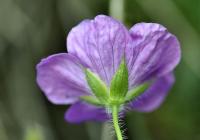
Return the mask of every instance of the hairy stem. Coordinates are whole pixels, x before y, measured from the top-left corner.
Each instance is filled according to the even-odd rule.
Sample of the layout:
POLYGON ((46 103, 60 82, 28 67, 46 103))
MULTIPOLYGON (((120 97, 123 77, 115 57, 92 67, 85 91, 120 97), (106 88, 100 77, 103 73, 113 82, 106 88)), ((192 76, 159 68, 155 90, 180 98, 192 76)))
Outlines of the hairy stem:
POLYGON ((116 134, 118 140, 123 140, 122 134, 120 128, 119 124, 118 115, 119 107, 117 106, 113 106, 112 109, 112 114, 113 122, 116 134))

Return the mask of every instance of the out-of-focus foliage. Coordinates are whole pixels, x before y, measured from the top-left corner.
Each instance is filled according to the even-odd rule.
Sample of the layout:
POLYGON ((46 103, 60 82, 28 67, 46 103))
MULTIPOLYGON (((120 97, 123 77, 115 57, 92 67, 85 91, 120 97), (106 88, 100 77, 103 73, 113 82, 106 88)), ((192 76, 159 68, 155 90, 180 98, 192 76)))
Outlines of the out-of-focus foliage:
MULTIPOLYGON (((66 48, 65 43, 67 34, 72 27, 76 25, 82 20, 86 18, 92 18, 96 15, 101 14, 109 14, 109 0, 0 0, 0 96, 0 140, 20 140, 27 137, 39 134, 42 139, 47 140, 111 140, 110 135, 110 125, 91 122, 77 125, 66 123, 63 118, 64 113, 68 106, 55 106, 48 102, 35 83, 35 65, 44 57, 59 52, 64 52, 66 48), (35 126, 39 126, 39 130, 35 130, 35 126)), ((164 25, 179 38, 182 46, 182 60, 175 72, 176 76, 176 82, 166 101, 160 109, 152 113, 145 114, 134 112, 130 112, 125 119, 127 129, 126 134, 130 139, 137 140, 200 140, 200 85, 200 64, 199 60, 200 56, 200 0, 124 0, 125 20, 127 28, 138 22, 157 22, 164 25)))
POLYGON ((44 135, 43 137, 42 131, 39 126, 31 126, 28 128, 26 128, 26 131, 24 135, 24 140, 44 140, 44 135))

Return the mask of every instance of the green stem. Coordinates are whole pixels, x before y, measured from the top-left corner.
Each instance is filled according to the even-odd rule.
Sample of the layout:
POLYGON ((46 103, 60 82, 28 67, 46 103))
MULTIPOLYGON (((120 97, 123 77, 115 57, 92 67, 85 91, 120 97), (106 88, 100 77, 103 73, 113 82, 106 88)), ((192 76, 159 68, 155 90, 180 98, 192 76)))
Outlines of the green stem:
POLYGON ((118 140, 123 140, 122 134, 120 128, 119 124, 118 115, 119 107, 117 106, 113 106, 112 109, 112 114, 113 122, 115 130, 117 137, 118 140))
POLYGON ((117 19, 123 22, 124 20, 124 1, 126 0, 110 0, 109 7, 109 15, 112 16, 112 17, 117 19))

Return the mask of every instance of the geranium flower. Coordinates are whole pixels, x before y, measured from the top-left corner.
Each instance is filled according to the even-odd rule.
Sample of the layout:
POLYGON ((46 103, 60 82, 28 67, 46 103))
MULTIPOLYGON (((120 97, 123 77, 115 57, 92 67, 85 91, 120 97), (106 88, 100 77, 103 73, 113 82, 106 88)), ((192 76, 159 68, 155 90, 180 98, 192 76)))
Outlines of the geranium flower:
MULTIPOLYGON (((49 101, 55 104, 71 104, 65 115, 66 120, 73 123, 77 123, 89 120, 103 121, 108 119, 109 117, 106 112, 106 104, 101 103, 101 91, 98 93, 94 93, 95 89, 92 89, 92 85, 90 82, 90 78, 96 76, 97 86, 99 81, 102 85, 103 89, 102 93, 107 93, 106 99, 102 94, 103 101, 111 97, 109 91, 111 87, 111 82, 115 74, 118 75, 125 75, 120 84, 113 86, 117 88, 122 88, 127 86, 127 90, 122 90, 119 99, 123 96, 124 99, 129 98, 128 102, 122 101, 119 105, 127 106, 136 111, 143 112, 149 112, 154 110, 160 106, 174 82, 173 70, 180 61, 180 45, 177 39, 173 34, 169 33, 167 29, 161 25, 156 23, 139 23, 135 25, 129 30, 118 21, 110 17, 103 15, 99 15, 94 18, 94 20, 85 20, 71 30, 67 38, 67 47, 68 53, 61 53, 50 56, 42 60, 37 66, 37 83, 45 94, 49 101), (138 90, 136 89, 141 86, 143 87, 138 91, 143 92, 133 97, 130 91, 138 90), (100 105, 90 104, 90 98, 83 98, 92 96, 91 100, 97 99, 100 105), (144 88, 145 83, 149 83, 148 88, 144 88), (124 71, 120 71, 120 64, 121 66, 124 71), (120 73, 116 74, 119 69, 120 73)), ((118 101, 118 96, 116 99, 117 94, 112 96, 118 101)))

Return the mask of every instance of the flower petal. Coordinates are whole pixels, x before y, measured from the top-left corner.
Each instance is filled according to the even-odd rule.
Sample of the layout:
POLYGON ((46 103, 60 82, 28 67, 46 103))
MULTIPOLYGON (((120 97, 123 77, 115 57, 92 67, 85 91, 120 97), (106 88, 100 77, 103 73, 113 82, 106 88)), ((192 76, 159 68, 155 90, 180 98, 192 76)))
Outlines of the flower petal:
POLYGON ((95 106, 82 102, 78 102, 74 104, 67 110, 67 111, 65 115, 65 119, 69 122, 74 123, 79 123, 85 121, 93 120, 94 121, 104 121, 108 119, 108 113, 107 115, 105 109, 95 106))
POLYGON ((80 65, 76 63, 76 59, 72 56, 66 53, 62 53, 60 54, 56 54, 42 60, 37 66, 37 82, 38 84, 45 94, 50 101, 55 104, 69 104, 73 103, 77 100, 79 96, 84 95, 88 95, 90 92, 89 88, 85 79, 85 76, 82 70, 80 65))
POLYGON ((166 74, 173 70, 180 60, 180 46, 179 42, 175 36, 168 32, 166 28, 158 24, 154 23, 140 23, 135 25, 130 29, 130 33, 132 38, 135 43, 135 47, 132 47, 133 51, 128 50, 129 54, 127 53, 129 56, 133 56, 128 58, 129 75, 130 87, 134 87, 133 86, 151 78, 157 76, 161 76, 166 74))
POLYGON ((67 44, 68 52, 74 55, 88 67, 94 72, 98 74, 101 78, 101 79, 105 81, 107 85, 109 85, 112 77, 118 67, 125 48, 127 44, 128 40, 131 40, 128 30, 119 22, 110 17, 102 15, 98 15, 94 20, 86 20, 82 22, 71 30, 68 36, 67 40, 67 44))
POLYGON ((142 112, 149 112, 154 110, 158 108, 164 100, 168 92, 171 88, 174 82, 174 77, 172 73, 170 73, 156 80, 150 88, 145 92, 133 101, 130 103, 130 107, 134 109, 135 110, 142 112))

